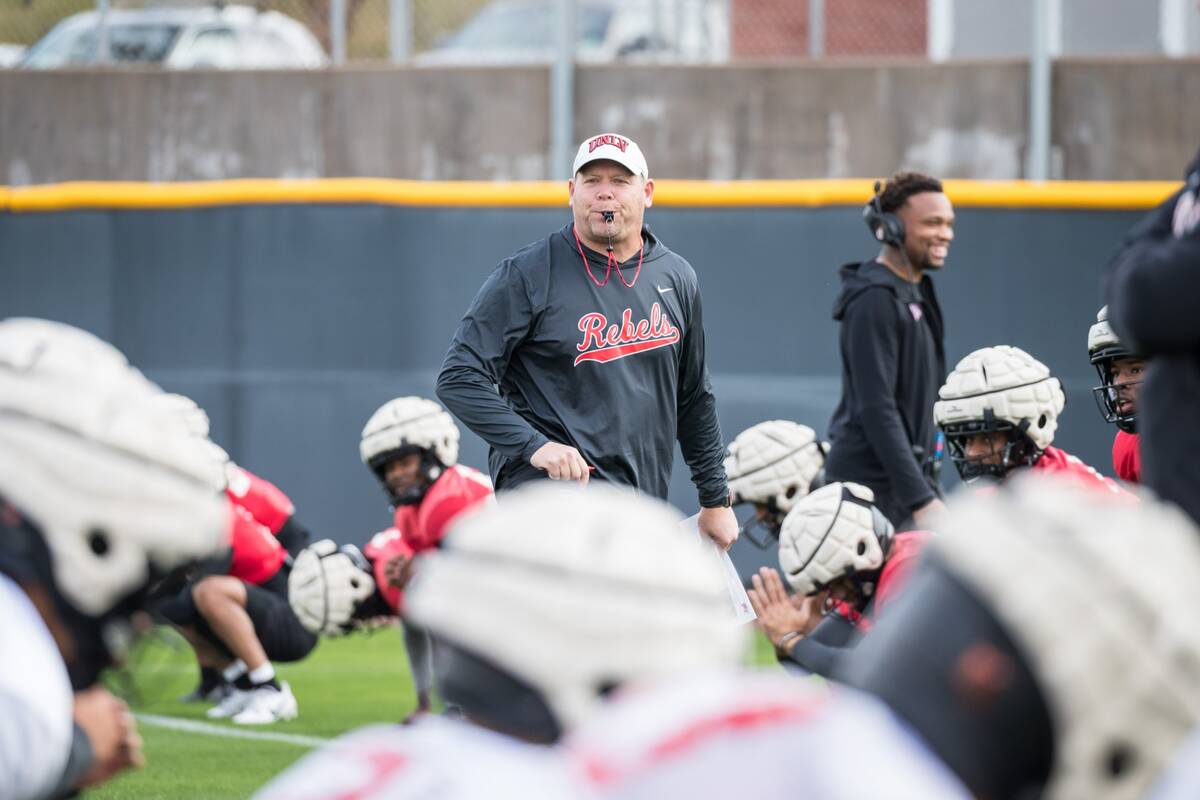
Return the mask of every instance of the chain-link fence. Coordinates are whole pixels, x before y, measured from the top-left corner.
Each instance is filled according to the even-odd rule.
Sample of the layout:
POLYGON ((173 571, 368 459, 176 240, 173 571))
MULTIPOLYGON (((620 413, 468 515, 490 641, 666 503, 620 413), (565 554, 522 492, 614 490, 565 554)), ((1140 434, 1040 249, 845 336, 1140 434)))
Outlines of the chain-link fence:
MULTIPOLYGON (((262 11, 276 11, 302 23, 334 64, 354 62, 437 64, 549 63, 556 52, 557 17, 564 2, 572 2, 577 31, 575 50, 577 62, 667 62, 708 63, 898 57, 934 60, 1029 56, 1035 13, 1049 26, 1051 55, 1193 55, 1200 52, 1200 14, 1193 0, 900 0, 236 0, 262 11)), ((0 66, 13 58, 13 52, 42 38, 56 23, 73 14, 111 5, 114 12, 168 8, 212 9, 224 6, 195 0, 0 0, 0 66)), ((210 36, 206 58, 181 62, 185 66, 265 66, 267 62, 214 53, 210 36)), ((146 46, 140 42, 110 55, 108 61, 121 61, 130 50, 145 64, 146 46)), ((118 25, 121 13, 105 15, 108 25, 118 25)), ((70 64, 89 64, 85 52, 70 64)), ((226 41, 232 53, 236 31, 226 41)))

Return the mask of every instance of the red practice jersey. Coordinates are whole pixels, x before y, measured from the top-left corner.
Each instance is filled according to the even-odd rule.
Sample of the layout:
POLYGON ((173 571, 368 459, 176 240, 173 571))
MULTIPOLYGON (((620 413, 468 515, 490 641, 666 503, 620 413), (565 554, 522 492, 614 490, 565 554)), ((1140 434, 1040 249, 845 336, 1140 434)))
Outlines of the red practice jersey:
POLYGON ((370 561, 378 590, 394 614, 398 614, 402 603, 402 590, 388 584, 384 566, 394 557, 401 556, 406 559, 412 558, 414 553, 411 547, 402 537, 398 529, 391 527, 374 535, 363 550, 364 556, 370 561))
POLYGON ((835 607, 836 612, 847 618, 860 630, 865 632, 871 628, 873 617, 878 614, 895 599, 917 562, 919 556, 932 534, 926 531, 913 530, 901 532, 896 534, 889 550, 887 559, 881 572, 874 594, 874 604, 870 618, 850 608, 847 604, 839 602, 835 607))
POLYGON ((1030 469, 1051 473, 1055 473, 1068 478, 1073 482, 1083 487, 1130 497, 1129 493, 1120 488, 1118 484, 1109 478, 1103 476, 1074 456, 1052 446, 1047 446, 1040 458, 1033 465, 1030 469))
POLYGON ((1114 471, 1120 479, 1129 483, 1140 484, 1141 465, 1140 452, 1140 439, 1138 434, 1131 434, 1119 429, 1114 439, 1112 454, 1114 471))
POLYGON ((254 519, 264 526, 273 534, 277 534, 286 522, 294 513, 294 507, 288 496, 272 483, 240 467, 231 466, 228 484, 226 492, 232 502, 249 512, 254 519))
POLYGON ((456 465, 449 468, 432 484, 419 504, 398 506, 395 511, 393 524, 414 552, 418 553, 436 547, 444 536, 451 522, 460 514, 493 496, 493 489, 489 478, 473 468, 456 465))
POLYGON ((255 520, 242 506, 233 505, 232 558, 229 574, 251 584, 260 585, 275 576, 288 554, 269 529, 255 520))

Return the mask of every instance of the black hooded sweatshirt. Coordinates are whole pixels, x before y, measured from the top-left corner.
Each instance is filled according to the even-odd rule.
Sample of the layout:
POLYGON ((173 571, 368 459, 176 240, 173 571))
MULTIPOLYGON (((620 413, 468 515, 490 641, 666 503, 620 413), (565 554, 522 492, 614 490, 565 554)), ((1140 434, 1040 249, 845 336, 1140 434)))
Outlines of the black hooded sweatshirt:
POLYGON ((1138 424, 1143 466, 1143 483, 1185 510, 1200 524, 1200 418, 1196 415, 1200 396, 1200 313, 1196 310, 1200 295, 1200 152, 1189 167, 1186 185, 1131 229, 1112 264, 1106 289, 1110 323, 1123 342, 1150 360, 1139 397, 1138 424))
POLYGON ((833 318, 841 323, 840 350, 843 368, 843 395, 828 425, 831 448, 825 471, 830 480, 855 481, 875 490, 877 506, 899 527, 913 511, 936 496, 933 480, 927 478, 921 464, 934 455, 936 436, 933 407, 945 375, 943 318, 931 280, 926 274, 916 285, 902 279, 880 262, 876 261, 841 266, 842 291, 834 306, 833 318))
POLYGON ((545 475, 528 465, 534 452, 549 441, 572 445, 594 469, 593 477, 634 488, 665 500, 677 439, 704 507, 722 506, 728 493, 723 463, 724 448, 706 363, 700 297, 695 270, 643 227, 644 251, 638 273, 638 254, 609 273, 605 257, 579 244, 570 225, 506 258, 484 283, 456 331, 437 382, 437 396, 465 424, 490 445, 489 467, 499 490, 545 475))

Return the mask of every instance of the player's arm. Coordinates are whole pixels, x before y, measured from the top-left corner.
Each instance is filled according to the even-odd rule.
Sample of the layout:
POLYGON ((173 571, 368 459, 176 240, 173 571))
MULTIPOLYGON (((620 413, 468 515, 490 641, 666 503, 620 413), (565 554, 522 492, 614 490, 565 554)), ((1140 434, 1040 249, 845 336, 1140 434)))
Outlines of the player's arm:
POLYGON ((1200 340, 1200 315, 1195 315, 1194 300, 1200 293, 1200 227, 1176 239, 1170 226, 1175 205, 1181 193, 1177 193, 1130 232, 1125 244, 1112 263, 1106 289, 1110 320, 1119 337, 1137 346, 1138 351, 1148 355, 1194 350, 1200 340))
POLYGON ((496 450, 508 457, 527 460, 549 440, 508 407, 495 390, 507 370, 513 353, 529 333, 533 323, 534 308, 524 275, 509 262, 503 262, 483 285, 457 328, 437 380, 436 393, 441 402, 463 423, 496 450))
MULTIPOLYGON (((841 333, 847 366, 855 388, 856 415, 876 456, 886 471, 897 497, 906 509, 915 510, 937 498, 915 458, 895 395, 899 364, 898 341, 893 296, 885 290, 869 290, 862 293, 851 302, 844 316, 841 333)), ((925 409, 921 413, 931 414, 933 409, 925 409)))

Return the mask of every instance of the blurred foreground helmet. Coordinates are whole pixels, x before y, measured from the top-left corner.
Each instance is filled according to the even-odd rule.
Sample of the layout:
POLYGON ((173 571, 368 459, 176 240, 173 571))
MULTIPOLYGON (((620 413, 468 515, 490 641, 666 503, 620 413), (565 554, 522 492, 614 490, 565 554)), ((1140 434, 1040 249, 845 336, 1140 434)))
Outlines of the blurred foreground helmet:
POLYGON ((1120 386, 1141 383, 1136 381, 1119 384, 1115 382, 1114 361, 1121 359, 1139 359, 1143 357, 1120 342, 1107 320, 1107 306, 1103 306, 1097 314, 1097 321, 1089 328, 1088 343, 1089 360, 1096 369, 1100 379, 1100 385, 1093 388, 1093 393, 1102 414, 1107 422, 1116 424, 1118 428, 1129 433, 1137 433, 1136 411, 1123 413, 1118 407, 1119 391, 1120 386))
POLYGON ((1200 719, 1200 629, 1177 610, 1200 605, 1200 535, 1179 510, 1148 498, 1134 506, 1041 476, 1014 480, 1001 491, 976 495, 952 506, 944 528, 903 594, 860 645, 846 676, 848 682, 882 697, 980 797, 1141 798, 1200 719))
POLYGON ((0 568, 19 582, 43 586, 54 600, 54 609, 75 637, 74 653, 63 653, 76 688, 88 685, 122 648, 130 614, 139 608, 150 583, 176 567, 217 554, 229 544, 229 505, 213 490, 216 468, 211 458, 177 422, 151 401, 161 391, 134 369, 114 347, 76 328, 44 320, 11 319, 0 322, 0 496, 4 513, 0 515, 0 568))
POLYGON ((184 395, 172 393, 162 393, 152 397, 151 401, 158 410, 173 418, 189 434, 197 438, 202 448, 220 469, 214 473, 215 488, 222 491, 230 487, 237 481, 246 479, 239 468, 232 461, 226 451, 209 438, 210 422, 208 415, 195 401, 184 395))
POLYGON ((289 600, 294 612, 306 629, 313 633, 329 636, 343 635, 353 629, 356 613, 361 605, 374 595, 376 586, 370 565, 359 549, 352 545, 337 546, 331 539, 323 539, 302 550, 297 556, 288 579, 289 600))
POLYGON ((873 504, 873 491, 859 484, 835 482, 822 487, 800 501, 785 518, 780 535, 779 560, 787 580, 795 592, 804 595, 814 594, 840 578, 852 578, 863 597, 871 597, 894 535, 893 525, 873 504))
POLYGON ((939 391, 940 400, 934 406, 935 418, 945 435, 952 459, 962 478, 968 481, 988 475, 1002 480, 1013 468, 1032 465, 1053 441, 1058 419, 1065 405, 1065 395, 1058 379, 1051 376, 1047 367, 1020 348, 1002 345, 978 349, 962 359, 955 367, 939 391), (1004 433, 1008 440, 995 464, 966 457, 966 443, 974 435, 1004 433))
POLYGON ((457 462, 460 433, 452 417, 436 402, 422 397, 409 396, 392 399, 373 413, 362 431, 360 446, 360 458, 377 476, 395 505, 409 505, 419 503, 430 484, 448 468, 457 462), (389 462, 412 453, 421 453, 424 482, 400 495, 393 494, 385 483, 385 468, 389 462))
POLYGON ((409 618, 433 633, 442 655, 437 671, 445 698, 463 707, 467 716, 536 741, 552 741, 586 717, 605 692, 627 681, 738 662, 744 649, 744 630, 735 626, 728 596, 711 547, 680 528, 679 513, 665 504, 608 485, 572 487, 547 483, 530 484, 460 521, 442 548, 420 559, 407 595, 409 618))

